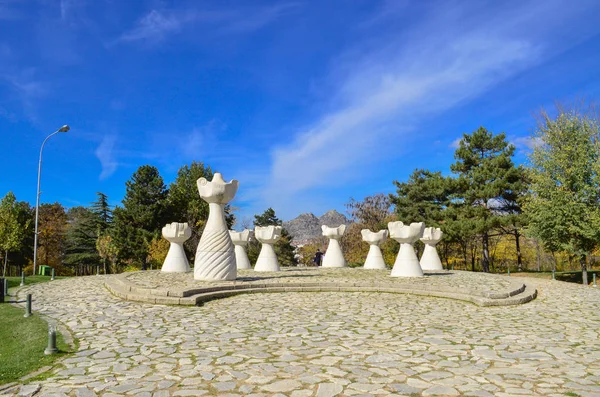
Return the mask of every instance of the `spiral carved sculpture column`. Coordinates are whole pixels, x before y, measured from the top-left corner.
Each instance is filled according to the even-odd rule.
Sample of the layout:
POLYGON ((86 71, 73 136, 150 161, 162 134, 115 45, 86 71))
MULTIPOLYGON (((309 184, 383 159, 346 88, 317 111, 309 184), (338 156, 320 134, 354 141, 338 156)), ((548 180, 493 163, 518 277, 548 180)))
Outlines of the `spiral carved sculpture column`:
POLYGON ((338 240, 341 238, 345 231, 346 226, 342 224, 338 227, 334 228, 322 225, 322 233, 324 236, 329 238, 329 243, 325 255, 323 259, 322 267, 325 268, 330 267, 334 267, 338 268, 347 266, 345 259, 343 255, 341 247, 338 240))
POLYGON ((238 189, 238 181, 234 180, 226 183, 220 173, 215 173, 210 183, 204 178, 198 179, 197 183, 200 196, 209 203, 209 217, 196 252, 194 271, 194 280, 215 281, 233 280, 237 277, 235 251, 224 216, 224 205, 233 199, 238 189))
POLYGON ((443 238, 443 234, 440 228, 429 227, 424 229, 423 236, 420 240, 425 244, 424 250, 420 262, 421 267, 423 270, 434 271, 444 270, 436 248, 437 243, 443 238))
POLYGON ((163 238, 170 242, 170 247, 167 255, 164 261, 161 271, 164 272, 171 272, 186 273, 190 271, 190 267, 182 244, 191 237, 191 230, 187 223, 180 223, 174 222, 166 225, 162 229, 162 234, 163 238))
POLYGON ((381 250, 379 246, 382 243, 387 240, 388 234, 388 230, 381 230, 377 232, 373 232, 368 229, 361 229, 362 240, 370 244, 369 252, 364 265, 364 269, 386 269, 386 264, 385 264, 381 250))
POLYGON ((239 232, 231 231, 229 232, 233 243, 235 247, 235 251, 236 265, 237 269, 250 269, 252 268, 245 248, 249 241, 253 233, 251 230, 246 230, 239 232))
POLYGON ((423 273, 414 249, 413 244, 423 235, 424 225, 422 222, 418 223, 412 223, 409 225, 404 225, 401 221, 388 223, 388 228, 390 232, 390 237, 400 243, 400 249, 391 273, 391 277, 422 277, 423 273))

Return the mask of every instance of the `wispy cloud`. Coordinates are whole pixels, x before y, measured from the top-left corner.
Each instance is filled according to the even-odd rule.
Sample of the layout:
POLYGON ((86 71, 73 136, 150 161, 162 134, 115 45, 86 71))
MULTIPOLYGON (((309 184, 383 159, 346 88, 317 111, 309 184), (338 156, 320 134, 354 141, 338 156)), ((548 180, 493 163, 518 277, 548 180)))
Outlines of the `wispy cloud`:
POLYGON ((97 157, 101 164, 102 170, 99 179, 104 180, 111 176, 118 168, 118 163, 115 154, 115 150, 116 136, 112 134, 108 134, 103 136, 102 140, 95 152, 96 157, 97 157))
MULTIPOLYGON (((273 150, 270 177, 264 191, 263 200, 285 211, 292 208, 302 194, 309 198, 314 190, 350 183, 360 177, 366 177, 373 164, 381 167, 390 153, 401 151, 403 139, 412 132, 411 126, 423 121, 426 117, 440 113, 481 94, 491 87, 573 44, 568 41, 557 41, 568 27, 564 22, 564 18, 574 17, 577 13, 565 14, 557 13, 553 3, 545 10, 534 3, 508 10, 493 10, 484 19, 452 4, 438 7, 438 13, 430 16, 401 39, 382 36, 375 47, 352 49, 351 55, 341 56, 332 73, 334 79, 340 79, 337 91, 332 94, 337 107, 297 133, 292 143, 273 150)), ((581 32, 580 40, 592 32, 581 32)))
POLYGON ((520 150, 526 152, 532 151, 533 149, 542 144, 541 138, 535 137, 517 137, 513 139, 512 138, 512 142, 515 147, 520 150))
POLYGON ((133 28, 123 33, 117 41, 126 42, 133 42, 140 41, 156 43, 162 41, 171 35, 181 32, 185 28, 192 26, 202 29, 210 29, 213 33, 230 34, 241 34, 257 30, 295 9, 299 5, 296 3, 284 3, 270 7, 207 10, 191 9, 179 9, 161 10, 153 9, 141 18, 133 28))

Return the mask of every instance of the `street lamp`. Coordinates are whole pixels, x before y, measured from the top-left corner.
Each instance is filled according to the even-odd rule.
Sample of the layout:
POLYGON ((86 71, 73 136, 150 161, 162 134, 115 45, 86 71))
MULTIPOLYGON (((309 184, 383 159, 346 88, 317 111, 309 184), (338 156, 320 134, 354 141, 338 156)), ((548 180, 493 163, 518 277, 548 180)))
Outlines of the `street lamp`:
POLYGON ((37 244, 38 236, 38 221, 39 209, 40 187, 41 174, 42 160, 42 154, 44 146, 47 140, 51 137, 60 132, 67 132, 71 129, 68 125, 64 125, 56 131, 46 137, 42 144, 40 151, 39 163, 38 168, 37 190, 36 201, 35 221, 34 242, 34 254, 33 275, 37 274, 36 273, 37 261, 37 252, 38 242, 37 244))

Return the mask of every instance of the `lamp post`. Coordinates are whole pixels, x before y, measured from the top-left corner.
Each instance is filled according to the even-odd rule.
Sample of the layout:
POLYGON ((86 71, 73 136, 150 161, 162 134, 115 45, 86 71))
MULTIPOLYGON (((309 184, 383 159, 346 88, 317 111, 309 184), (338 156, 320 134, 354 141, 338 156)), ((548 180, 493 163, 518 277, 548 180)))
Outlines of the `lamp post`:
POLYGON ((68 125, 64 125, 56 131, 46 137, 42 144, 40 151, 39 163, 38 168, 37 190, 36 201, 35 221, 34 242, 34 254, 33 275, 37 274, 36 273, 37 263, 37 251, 38 243, 37 245, 38 235, 38 222, 39 210, 40 188, 41 173, 42 163, 42 154, 44 146, 47 140, 51 137, 60 132, 67 132, 71 129, 68 125))

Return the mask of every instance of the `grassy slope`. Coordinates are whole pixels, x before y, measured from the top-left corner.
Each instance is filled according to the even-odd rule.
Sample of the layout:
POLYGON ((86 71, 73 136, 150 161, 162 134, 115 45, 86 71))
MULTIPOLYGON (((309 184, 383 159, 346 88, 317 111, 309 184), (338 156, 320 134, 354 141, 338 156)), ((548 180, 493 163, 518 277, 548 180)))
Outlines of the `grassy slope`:
MULTIPOLYGON (((57 334, 57 342, 60 354, 49 356, 44 355, 44 350, 47 346, 48 336, 48 324, 34 313, 32 317, 24 318, 24 309, 13 306, 4 302, 0 307, 0 384, 12 382, 44 366, 49 365, 68 351, 68 347, 64 342, 60 334, 57 334)), ((50 277, 37 276, 27 278, 26 284, 48 281, 50 277)), ((9 287, 14 287, 19 285, 21 278, 9 278, 9 287)), ((4 301, 12 301, 15 297, 7 296, 4 301)))

